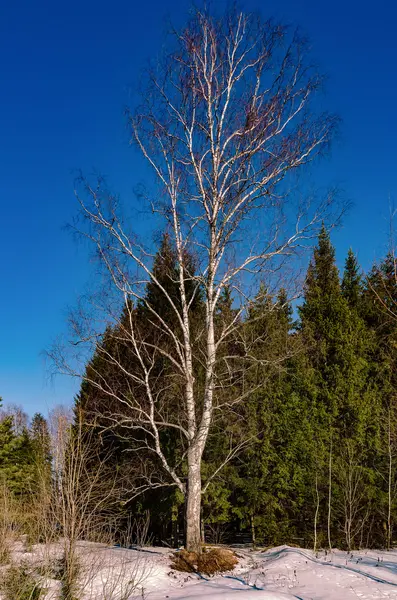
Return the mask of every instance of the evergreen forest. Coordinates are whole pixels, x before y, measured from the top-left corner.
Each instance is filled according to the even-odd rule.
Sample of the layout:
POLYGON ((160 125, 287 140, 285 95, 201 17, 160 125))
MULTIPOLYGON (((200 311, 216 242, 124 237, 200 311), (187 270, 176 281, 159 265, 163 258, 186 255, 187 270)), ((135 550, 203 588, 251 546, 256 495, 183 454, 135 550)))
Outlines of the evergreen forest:
MULTIPOLYGON (((219 369, 228 368, 227 383, 216 390, 215 406, 223 406, 214 419, 203 460, 202 538, 211 543, 245 541, 267 546, 289 543, 308 547, 390 547, 397 516, 397 453, 396 348, 397 338, 395 261, 391 253, 364 275, 352 250, 348 252, 342 274, 338 270, 330 235, 323 226, 306 273, 303 297, 298 303, 290 303, 285 288, 270 294, 264 282, 258 282, 256 295, 249 307, 249 315, 239 317, 238 324, 221 353, 234 356, 232 365, 225 360, 219 369), (239 403, 227 405, 232 387, 249 390, 239 403), (238 363, 239 347, 251 355, 250 367, 238 363)), ((118 411, 109 394, 101 394, 94 382, 103 379, 125 396, 143 394, 138 383, 135 387, 107 357, 115 353, 129 370, 134 369, 134 356, 122 331, 132 311, 136 324, 156 345, 158 332, 150 305, 162 319, 171 319, 156 284, 150 283, 146 290, 146 301, 121 312, 118 325, 106 329, 86 370, 88 374, 75 401, 75 420, 97 429, 102 448, 95 461, 108 456, 119 474, 119 487, 125 491, 120 514, 148 515, 150 537, 158 544, 178 545, 183 541, 184 519, 184 498, 170 480, 161 476, 162 466, 145 443, 145 434, 122 425, 109 426, 111 415, 118 411), (150 471, 151 485, 144 487, 150 471)), ((157 391, 167 395, 167 421, 177 417, 181 400, 178 378, 171 362, 159 354, 154 365, 157 391)), ((164 234, 154 262, 153 272, 170 295, 177 295, 178 268, 170 238, 164 234)), ((177 428, 161 426, 162 444, 168 457, 181 462, 186 448, 177 428)), ((236 319, 232 290, 226 288, 218 305, 216 320, 220 328, 236 319)), ((191 322, 199 346, 203 313, 202 296, 198 292, 192 301, 191 322)), ((197 359, 195 369, 198 387, 204 374, 197 359)), ((185 258, 194 271, 194 256, 185 258)), ((2 424, 5 436, 10 426, 7 420, 2 424)))

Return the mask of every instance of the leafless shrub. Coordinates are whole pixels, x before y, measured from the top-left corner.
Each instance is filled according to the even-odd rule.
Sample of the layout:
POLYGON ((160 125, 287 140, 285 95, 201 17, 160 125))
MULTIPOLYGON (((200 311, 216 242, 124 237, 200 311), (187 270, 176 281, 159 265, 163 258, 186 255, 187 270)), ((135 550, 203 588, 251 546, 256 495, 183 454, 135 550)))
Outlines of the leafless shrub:
POLYGON ((100 554, 96 550, 111 540, 105 524, 112 520, 119 498, 114 475, 108 464, 109 456, 100 456, 100 445, 92 431, 86 431, 83 427, 82 421, 77 419, 73 428, 62 410, 51 420, 53 463, 53 480, 51 486, 46 485, 43 477, 43 485, 38 487, 41 492, 37 497, 38 504, 34 509, 37 520, 33 535, 40 543, 35 549, 35 560, 42 573, 47 573, 50 579, 55 575, 60 582, 61 596, 63 600, 74 600, 80 597, 93 579, 100 564, 100 554), (95 542, 99 540, 103 543, 83 546, 90 541, 95 542))
POLYGON ((128 519, 127 526, 124 533, 122 535, 120 541, 121 545, 128 547, 130 544, 134 544, 139 547, 150 545, 151 541, 149 536, 150 520, 150 511, 146 510, 143 515, 135 517, 130 516, 128 519))
POLYGON ((4 480, 0 482, 0 564, 7 564, 11 557, 11 552, 14 544, 18 536, 19 530, 19 522, 17 506, 15 500, 8 487, 4 480))
POLYGON ((93 600, 99 597, 104 600, 127 600, 138 597, 140 598, 144 597, 144 585, 150 575, 152 568, 146 555, 137 551, 121 549, 117 550, 113 549, 110 555, 109 550, 97 575, 92 581, 92 591, 89 597, 93 600), (99 595, 95 595, 99 589, 99 595))

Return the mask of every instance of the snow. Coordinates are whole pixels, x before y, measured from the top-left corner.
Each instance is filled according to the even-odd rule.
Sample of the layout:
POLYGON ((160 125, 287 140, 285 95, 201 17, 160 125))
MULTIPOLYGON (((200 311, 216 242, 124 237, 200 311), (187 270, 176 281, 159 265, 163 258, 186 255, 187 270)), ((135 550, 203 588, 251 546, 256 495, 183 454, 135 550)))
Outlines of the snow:
MULTIPOLYGON (((149 578, 145 587, 149 593, 147 597, 156 600, 167 598, 174 600, 181 600, 187 598, 206 600, 218 598, 224 600, 233 600, 239 597, 243 600, 280 600, 284 599, 319 600, 345 600, 358 598, 362 600, 397 599, 397 550, 388 552, 364 551, 349 553, 335 550, 331 553, 320 552, 316 557, 312 551, 284 546, 265 551, 251 551, 244 549, 236 549, 239 559, 239 564, 233 572, 210 578, 171 573, 167 585, 163 577, 158 583, 155 578, 149 578)), ((160 555, 167 556, 163 549, 157 549, 160 555)))
MULTIPOLYGON (((211 577, 174 571, 170 565, 171 550, 164 548, 124 549, 81 543, 80 553, 87 566, 94 565, 87 579, 82 598, 86 600, 110 599, 183 600, 189 598, 196 600, 239 600, 342 600, 357 599, 364 600, 397 599, 397 551, 360 551, 349 553, 337 550, 330 552, 321 551, 316 556, 312 551, 284 546, 264 551, 255 551, 245 548, 235 548, 240 562, 232 572, 211 577), (127 588, 135 581, 135 590, 127 588)), ((40 547, 36 547, 30 557, 38 559, 40 547)), ((56 589, 48 581, 47 589, 56 589)), ((55 547, 52 556, 57 554, 55 547)))

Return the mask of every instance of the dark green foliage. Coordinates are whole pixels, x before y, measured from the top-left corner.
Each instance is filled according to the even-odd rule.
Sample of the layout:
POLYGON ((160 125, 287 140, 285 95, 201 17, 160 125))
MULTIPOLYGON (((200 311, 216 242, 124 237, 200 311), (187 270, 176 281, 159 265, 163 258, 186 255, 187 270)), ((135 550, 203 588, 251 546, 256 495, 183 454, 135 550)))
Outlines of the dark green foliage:
POLYGON ((345 264, 342 282, 342 295, 347 301, 350 307, 358 309, 362 297, 363 289, 362 278, 360 274, 360 270, 357 259, 352 250, 353 249, 349 249, 345 264))
MULTIPOLYGON (((231 330, 218 348, 214 419, 203 458, 202 470, 203 488, 202 518, 206 541, 234 541, 251 539, 254 544, 338 545, 349 549, 365 545, 389 545, 397 512, 397 399, 397 325, 394 316, 397 304, 397 288, 393 258, 389 256, 371 271, 367 281, 361 275, 356 257, 349 249, 341 279, 335 263, 335 252, 328 232, 323 226, 306 275, 303 298, 295 322, 286 291, 281 289, 276 297, 261 283, 246 315, 237 315, 232 290, 225 286, 217 305, 216 332, 231 330), (240 404, 228 406, 229 397, 242 396, 240 404), (232 447, 241 448, 226 461, 232 447), (392 461, 392 480, 387 479, 392 461), (226 466, 216 472, 223 460, 226 466)), ((119 324, 106 330, 87 369, 87 379, 75 404, 89 423, 94 414, 111 415, 115 407, 106 387, 144 399, 144 390, 124 377, 107 358, 110 353, 131 371, 140 373, 126 333, 131 318, 153 348, 166 348, 166 339, 160 339, 156 319, 165 319, 177 336, 181 335, 176 314, 164 299, 167 295, 179 311, 177 287, 180 274, 176 253, 166 235, 154 260, 154 280, 148 283, 146 297, 134 307, 130 303, 122 309, 119 324)), ((148 491, 125 507, 134 514, 150 513, 150 533, 156 543, 180 544, 184 525, 183 498, 180 492, 168 487, 148 491)), ((136 478, 143 464, 146 472, 161 468, 145 449, 144 434, 124 430, 104 432, 101 427, 103 452, 112 452, 115 466, 125 478, 136 478), (140 453, 126 452, 139 443, 140 453)), ((167 413, 175 420, 183 393, 182 380, 165 354, 157 351, 151 372, 167 413)), ((202 293, 194 278, 194 259, 186 253, 183 261, 186 292, 191 301, 190 324, 197 340, 194 350, 195 387, 203 386, 204 373, 200 360, 200 323, 204 316, 202 293)), ((177 430, 164 426, 159 433, 166 457, 177 463, 182 457, 186 446, 177 430)))
POLYGON ((51 475, 51 464, 52 460, 51 451, 51 440, 47 422, 41 413, 37 413, 33 416, 30 430, 30 434, 32 451, 34 463, 35 464, 38 476, 40 476, 49 480, 51 475))
POLYGON ((376 497, 374 501, 377 506, 377 517, 375 521, 377 543, 389 547, 395 533, 394 523, 397 517, 397 491, 395 459, 397 452, 397 398, 396 394, 397 384, 397 321, 395 317, 397 304, 397 286, 395 257, 389 253, 380 264, 374 266, 368 276, 364 290, 363 305, 363 314, 366 322, 373 335, 373 341, 371 353, 370 376, 374 386, 377 390, 380 411, 378 415, 377 431, 378 437, 373 459, 376 466, 378 477, 376 481, 376 497))
MULTIPOLYGON (((156 320, 159 315, 168 325, 177 324, 177 317, 172 305, 180 312, 180 296, 178 292, 181 270, 178 266, 177 254, 168 234, 163 234, 159 249, 154 259, 153 270, 153 278, 149 282, 146 289, 145 300, 138 303, 138 313, 145 313, 146 318, 156 320)), ((194 278, 195 271, 194 258, 187 252, 183 253, 183 276, 186 296, 191 305, 191 313, 195 314, 202 300, 201 290, 194 278)))
MULTIPOLYGON (((142 367, 132 347, 131 334, 131 319, 140 338, 153 350, 150 370, 153 381, 152 388, 154 395, 159 394, 159 398, 171 419, 175 421, 183 391, 183 382, 179 373, 167 357, 167 344, 174 342, 164 333, 164 327, 159 327, 159 320, 165 323, 178 338, 182 337, 178 315, 180 311, 180 302, 177 291, 181 274, 175 249, 166 233, 162 238, 159 250, 154 259, 153 279, 148 282, 145 297, 134 306, 130 300, 122 307, 119 321, 106 329, 86 370, 86 376, 75 404, 76 423, 81 417, 90 428, 95 427, 102 441, 103 456, 110 454, 115 469, 120 475, 120 486, 131 487, 131 480, 137 481, 142 474, 142 483, 149 472, 154 474, 155 479, 162 468, 153 452, 146 455, 130 451, 145 444, 145 433, 140 429, 132 430, 113 423, 113 415, 120 410, 114 395, 118 395, 128 405, 135 405, 138 401, 144 407, 147 400, 145 387, 137 380, 143 377, 142 367), (133 381, 127 373, 136 373, 137 378, 133 381)), ((182 501, 173 487, 166 487, 148 491, 138 500, 120 505, 121 515, 127 523, 128 513, 139 514, 142 503, 151 514, 151 520, 161 538, 173 537, 176 544, 183 515, 182 501)), ((202 290, 194 278, 194 258, 186 251, 183 256, 183 276, 186 294, 190 308, 190 326, 194 338, 203 316, 202 290)), ((184 451, 184 440, 175 435, 175 429, 165 426, 159 429, 161 445, 168 460, 176 463, 184 451)), ((198 361, 195 365, 197 386, 202 380, 200 371, 201 366, 198 361)), ((200 345, 200 338, 198 334, 196 344, 200 345)))
POLYGON ((0 424, 0 480, 14 493, 18 495, 29 494, 34 480, 34 459, 32 441, 27 430, 23 428, 22 433, 18 434, 14 431, 13 421, 13 417, 6 417, 0 424))
POLYGON ((363 514, 373 496, 372 482, 375 476, 373 454, 376 443, 376 421, 380 410, 378 394, 370 376, 370 359, 373 340, 373 335, 360 315, 363 292, 354 255, 349 251, 342 286, 340 284, 332 247, 327 233, 323 228, 306 281, 304 302, 300 309, 300 330, 306 350, 306 367, 300 368, 297 376, 301 378, 306 368, 311 384, 306 384, 300 393, 306 395, 312 414, 314 467, 317 486, 315 496, 318 501, 318 523, 321 529, 330 526, 330 537, 349 548, 357 543, 365 528, 363 514), (347 482, 357 479, 353 492, 347 495, 347 482))

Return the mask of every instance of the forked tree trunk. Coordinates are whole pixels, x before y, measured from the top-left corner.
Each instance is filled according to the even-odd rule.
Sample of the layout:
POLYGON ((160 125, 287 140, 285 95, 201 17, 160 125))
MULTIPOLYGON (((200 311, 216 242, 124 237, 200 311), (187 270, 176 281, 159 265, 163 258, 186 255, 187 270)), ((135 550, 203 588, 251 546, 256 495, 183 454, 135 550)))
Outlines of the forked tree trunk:
POLYGON ((191 449, 188 454, 188 473, 186 505, 186 530, 185 535, 186 541, 185 545, 188 552, 201 553, 201 529, 200 525, 201 509, 201 455, 195 449, 191 449))

